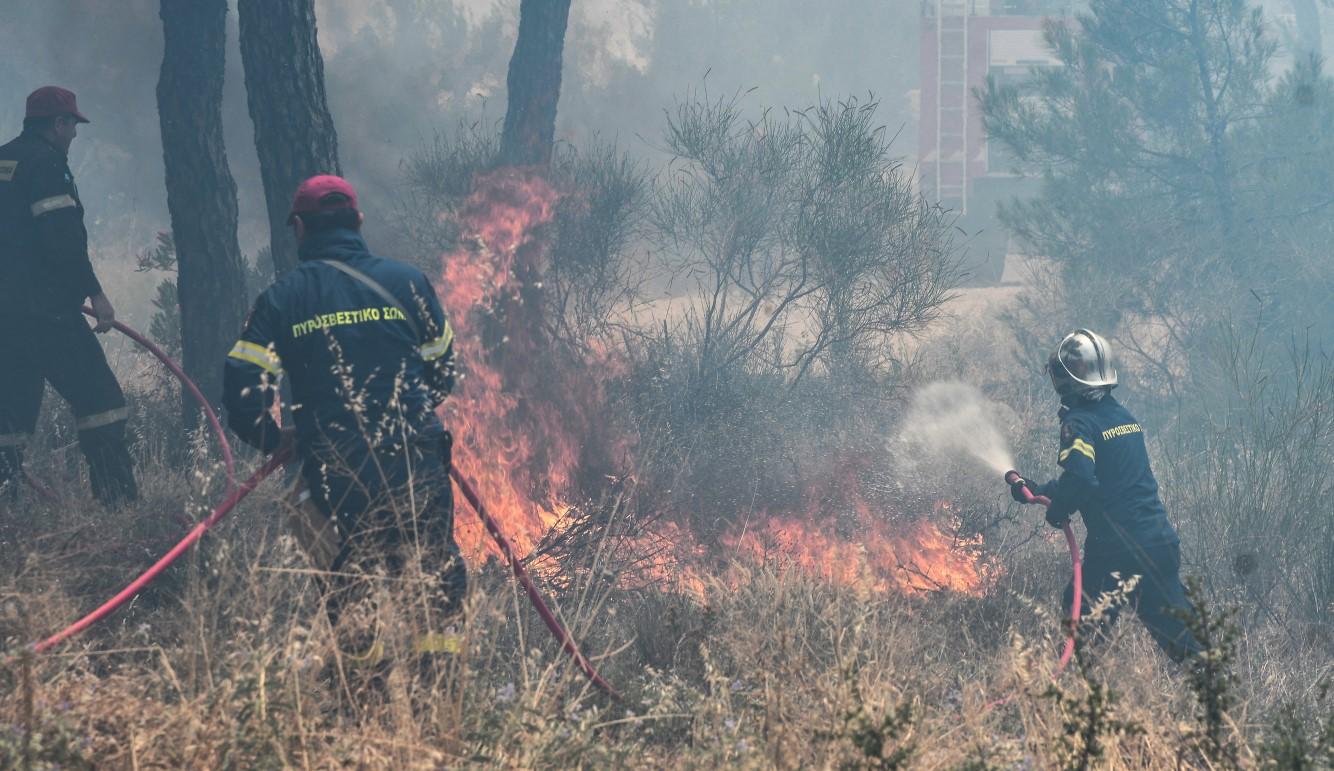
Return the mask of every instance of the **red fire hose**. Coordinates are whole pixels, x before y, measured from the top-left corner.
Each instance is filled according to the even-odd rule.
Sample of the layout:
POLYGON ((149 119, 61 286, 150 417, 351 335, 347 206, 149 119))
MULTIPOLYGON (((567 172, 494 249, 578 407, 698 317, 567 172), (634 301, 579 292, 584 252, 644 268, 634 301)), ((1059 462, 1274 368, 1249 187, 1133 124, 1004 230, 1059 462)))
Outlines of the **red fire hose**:
POLYGON ((479 517, 509 563, 516 578, 525 591, 540 616, 552 634, 589 680, 614 698, 620 698, 614 688, 602 678, 592 665, 580 652, 574 640, 543 600, 521 561, 514 556, 512 547, 492 517, 487 513, 474 488, 458 471, 456 467, 451 466, 450 473, 462 493, 479 517))
MULTIPOLYGON (((216 413, 208 400, 178 364, 171 359, 160 347, 132 328, 116 320, 113 327, 152 354, 179 380, 203 411, 222 452, 229 486, 235 486, 233 453, 216 413)), ((82 312, 90 317, 97 318, 90 308, 84 307, 82 312)))
MULTIPOLYGON (((222 453, 229 489, 235 486, 234 461, 231 448, 214 409, 196 385, 174 361, 156 344, 132 328, 116 320, 112 326, 146 350, 156 358, 175 375, 203 411, 222 453)), ((58 496, 25 467, 23 471, 27 482, 40 496, 54 503, 60 503, 58 496)), ((82 312, 89 317, 96 318, 95 313, 89 307, 83 307, 82 312)))
MULTIPOLYGON (((1070 625, 1066 642, 1055 675, 1059 676, 1069 663, 1073 656, 1076 644, 1075 634, 1081 617, 1082 583, 1082 564, 1079 548, 1071 525, 1068 521, 1061 527, 1072 559, 1073 583, 1073 596, 1070 625)), ((1051 500, 1045 496, 1036 496, 1025 486, 1023 492, 1027 502, 1050 506, 1051 500)), ((1012 484, 1022 477, 1015 471, 1009 471, 1005 476, 1006 483, 1012 484)))
POLYGON ((33 646, 34 652, 42 652, 75 635, 109 615, 125 602, 136 595, 192 546, 211 528, 224 517, 261 482, 290 458, 287 454, 280 453, 273 456, 241 486, 233 488, 225 500, 205 519, 198 524, 174 547, 145 572, 104 604, 75 623, 33 646))
MULTIPOLYGON (((175 362, 157 346, 133 329, 117 321, 114 327, 151 352, 177 377, 204 410, 223 452, 231 490, 225 499, 175 546, 146 571, 113 597, 81 619, 57 633, 31 646, 32 652, 43 652, 74 636, 106 617, 145 588, 222 519, 266 478, 292 458, 288 452, 276 453, 238 488, 234 482, 231 449, 215 413, 198 388, 175 362)), ((497 524, 488 514, 472 486, 452 465, 450 474, 499 547, 538 613, 565 652, 571 656, 581 671, 597 686, 614 697, 620 697, 581 654, 572 636, 559 621, 544 600, 497 524)), ((84 312, 92 317, 92 312, 85 307, 84 312)))

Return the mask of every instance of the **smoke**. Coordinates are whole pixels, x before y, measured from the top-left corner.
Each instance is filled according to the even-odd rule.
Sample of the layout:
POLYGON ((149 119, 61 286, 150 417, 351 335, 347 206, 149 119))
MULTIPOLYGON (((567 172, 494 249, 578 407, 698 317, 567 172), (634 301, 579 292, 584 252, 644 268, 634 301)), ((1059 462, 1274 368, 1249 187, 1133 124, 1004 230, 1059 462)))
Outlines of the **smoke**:
MULTIPOLYGON (((658 158, 664 107, 706 78, 710 92, 719 95, 759 88, 747 105, 803 108, 825 98, 874 93, 882 97, 882 119, 895 132, 909 120, 909 92, 916 80, 917 5, 905 2, 847 0, 834 9, 800 0, 582 0, 572 8, 557 129, 558 140, 585 148, 595 141, 613 141, 635 156, 658 158)), ((124 318, 137 326, 148 322, 154 288, 162 275, 134 273, 134 255, 154 245, 158 232, 169 229, 155 93, 163 50, 156 0, 48 0, 44 2, 7 2, 0 40, 0 143, 18 134, 25 94, 43 84, 73 88, 94 124, 82 128, 70 158, 87 209, 92 249, 100 276, 124 318)), ((391 217, 404 184, 400 164, 439 134, 453 134, 463 122, 497 127, 505 112, 505 79, 517 29, 519 0, 377 0, 373 4, 316 0, 328 93, 345 174, 361 189, 371 246, 387 256, 414 260, 391 217)), ((268 240, 264 201, 244 90, 234 1, 230 3, 223 117, 227 155, 238 187, 241 248, 251 259, 268 240)), ((911 130, 895 146, 904 154, 912 152, 911 130)))
POLYGON ((1007 406, 989 400, 974 386, 960 382, 936 382, 924 386, 915 393, 897 438, 901 458, 909 459, 919 469, 946 467, 958 458, 965 457, 975 461, 999 477, 1015 467, 1015 463, 1008 444, 998 424, 1013 422, 1014 414, 1007 406))

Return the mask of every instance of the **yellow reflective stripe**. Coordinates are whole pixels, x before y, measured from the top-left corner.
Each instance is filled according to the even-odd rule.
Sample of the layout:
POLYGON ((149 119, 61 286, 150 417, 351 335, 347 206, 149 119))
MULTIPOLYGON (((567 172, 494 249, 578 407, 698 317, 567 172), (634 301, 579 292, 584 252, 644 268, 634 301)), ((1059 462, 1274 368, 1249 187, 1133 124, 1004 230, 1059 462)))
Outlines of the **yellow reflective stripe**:
POLYGON ((345 658, 350 666, 356 667, 371 666, 376 664, 384 659, 385 652, 385 648, 382 642, 377 641, 367 650, 360 654, 347 654, 345 658))
POLYGON ((0 447, 22 447, 26 445, 29 440, 30 434, 20 433, 13 433, 9 434, 0 434, 0 447))
POLYGON ((72 196, 68 194, 63 194, 47 198, 38 201, 31 206, 31 213, 35 217, 54 211, 65 208, 73 208, 78 205, 72 196))
POLYGON ((1079 438, 1075 438, 1071 447, 1066 449, 1059 454, 1059 461, 1064 462, 1069 457, 1072 452, 1079 452, 1087 457, 1092 461, 1096 461, 1096 454, 1094 448, 1086 442, 1079 438))
POLYGON ((247 341, 241 340, 236 343, 227 356, 253 364, 275 376, 282 376, 281 359, 268 348, 247 341))
POLYGON ((420 350, 423 360, 427 361, 431 361, 439 358, 447 353, 454 338, 454 332, 446 319, 444 332, 441 336, 421 346, 420 350))
POLYGON ((462 649, 462 639, 460 635, 454 634, 443 634, 429 633, 418 636, 413 642, 413 653, 438 653, 459 654, 462 649))
POLYGON ((129 407, 121 407, 76 419, 76 430, 81 431, 87 431, 127 420, 129 415, 129 407))

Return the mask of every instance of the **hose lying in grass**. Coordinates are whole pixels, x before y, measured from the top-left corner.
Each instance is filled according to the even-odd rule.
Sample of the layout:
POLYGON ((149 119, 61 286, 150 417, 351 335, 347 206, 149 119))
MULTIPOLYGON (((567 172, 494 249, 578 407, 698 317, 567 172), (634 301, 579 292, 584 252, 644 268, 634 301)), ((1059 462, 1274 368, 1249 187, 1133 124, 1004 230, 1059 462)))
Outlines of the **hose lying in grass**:
MULTIPOLYGON (((265 479, 292 459, 291 451, 279 451, 238 487, 235 483, 231 448, 212 407, 186 373, 161 349, 135 330, 120 322, 115 322, 114 327, 154 355, 175 375, 204 411, 223 452, 229 485, 229 494, 178 543, 147 570, 118 593, 86 616, 55 634, 30 646, 29 650, 34 653, 46 651, 83 631, 109 615, 145 588, 232 510, 265 479)), ((556 617, 542 597, 496 522, 488 513, 472 485, 451 465, 450 474, 498 546, 533 605, 553 636, 586 677, 605 692, 619 698, 614 688, 603 679, 588 660, 580 652, 572 636, 556 617)), ((9 663, 15 656, 9 656, 4 663, 9 663)), ((84 312, 91 316, 92 312, 85 307, 84 312)))

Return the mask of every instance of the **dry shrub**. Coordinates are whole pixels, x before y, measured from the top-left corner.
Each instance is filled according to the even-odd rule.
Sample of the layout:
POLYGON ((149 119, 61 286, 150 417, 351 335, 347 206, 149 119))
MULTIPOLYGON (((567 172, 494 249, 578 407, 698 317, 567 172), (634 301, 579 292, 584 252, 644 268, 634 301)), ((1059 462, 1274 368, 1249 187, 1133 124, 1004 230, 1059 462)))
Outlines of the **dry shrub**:
MULTIPOLYGON (((1098 737, 1096 767, 1175 768, 1198 730, 1185 676, 1162 658, 1135 623, 1123 623, 1095 659, 1050 685, 1061 627, 1048 603, 1065 575, 1052 547, 1038 541, 1017 556, 1022 562, 987 597, 875 595, 825 584, 783 564, 729 566, 728 580, 710 579, 701 598, 653 588, 620 589, 585 549, 561 559, 588 561, 563 570, 553 600, 605 675, 622 690, 624 701, 612 701, 587 684, 552 642, 502 565, 474 565, 463 653, 433 672, 400 664, 390 678, 388 701, 356 710, 327 672, 336 655, 305 558, 279 529, 275 493, 266 487, 170 576, 148 604, 137 603, 52 655, 31 660, 31 686, 24 685, 22 660, 4 667, 0 719, 0 758, 16 764, 28 753, 35 767, 307 768, 570 767, 803 767, 941 768, 1078 767, 1087 736, 1098 737)), ((103 598, 141 562, 124 558, 86 567, 68 557, 66 534, 95 521, 101 533, 116 533, 133 524, 138 515, 98 513, 88 501, 77 500, 56 522, 34 517, 10 526, 4 564, 21 566, 0 579, 7 649, 65 622, 103 598)), ((1285 638, 1260 625, 1243 630, 1235 669, 1243 685, 1226 719, 1242 765, 1259 764, 1265 743, 1314 756, 1321 746, 1314 732, 1297 737, 1290 720, 1267 734, 1259 726, 1283 694, 1258 694, 1244 683, 1291 653, 1285 638)), ((1317 682, 1329 659, 1286 658, 1287 676, 1317 682)), ((147 475, 145 489, 181 488, 179 477, 147 475)), ((417 585, 405 581, 400 594, 411 604, 417 585)), ((80 539, 86 557, 99 551, 80 539)))

